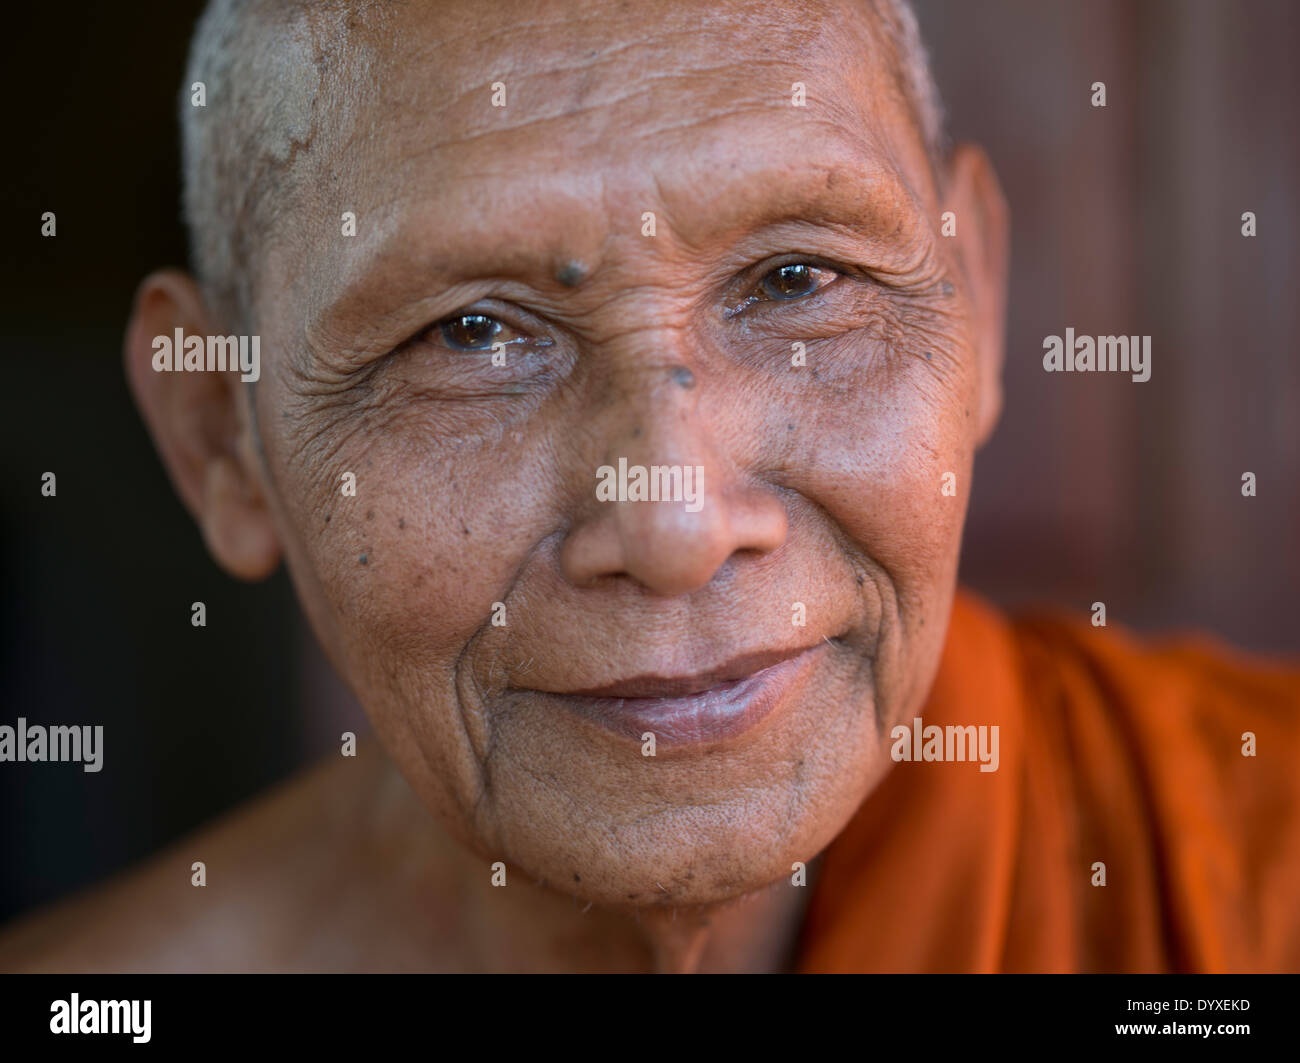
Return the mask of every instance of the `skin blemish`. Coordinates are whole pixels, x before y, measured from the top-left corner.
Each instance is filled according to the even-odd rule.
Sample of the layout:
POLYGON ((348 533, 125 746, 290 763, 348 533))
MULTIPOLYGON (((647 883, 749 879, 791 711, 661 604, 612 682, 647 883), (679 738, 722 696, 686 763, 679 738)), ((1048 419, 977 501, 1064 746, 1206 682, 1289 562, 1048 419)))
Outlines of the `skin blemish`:
POLYGON ((693 388, 695 381, 693 373, 686 367, 679 366, 673 368, 670 372, 673 379, 678 385, 684 389, 688 389, 693 388))
POLYGON ((368 556, 366 553, 362 553, 359 558, 359 563, 362 565, 368 565, 368 556))
POLYGON ((405 529, 405 523, 404 518, 399 518, 398 525, 399 529, 405 529))
POLYGON ((578 286, 585 278, 585 271, 582 265, 575 261, 568 261, 556 272, 556 280, 563 286, 571 288, 578 286))
POLYGON ((368 510, 366 516, 366 520, 373 520, 374 516, 374 510, 368 510))

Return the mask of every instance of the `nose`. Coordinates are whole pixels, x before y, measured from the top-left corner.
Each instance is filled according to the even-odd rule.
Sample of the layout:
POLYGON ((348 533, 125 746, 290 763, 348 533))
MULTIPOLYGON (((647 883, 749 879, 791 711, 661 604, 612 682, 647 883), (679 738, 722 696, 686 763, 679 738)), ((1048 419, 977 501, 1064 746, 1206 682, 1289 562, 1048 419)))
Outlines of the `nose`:
POLYGON ((718 432, 702 412, 701 391, 693 375, 678 366, 664 372, 665 387, 644 390, 620 419, 622 427, 591 470, 591 490, 559 553, 564 577, 577 586, 589 586, 604 577, 629 578, 655 594, 675 596, 706 586, 733 557, 744 552, 760 554, 776 551, 785 541, 788 529, 785 506, 772 488, 747 482, 735 458, 718 440, 735 434, 718 432))

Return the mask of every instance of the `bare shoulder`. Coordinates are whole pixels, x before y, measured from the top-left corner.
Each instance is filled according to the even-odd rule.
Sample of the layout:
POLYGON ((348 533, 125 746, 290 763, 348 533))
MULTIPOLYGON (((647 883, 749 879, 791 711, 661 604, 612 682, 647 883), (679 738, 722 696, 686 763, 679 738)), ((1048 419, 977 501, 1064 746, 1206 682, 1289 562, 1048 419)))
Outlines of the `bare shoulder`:
POLYGON ((386 820, 395 815, 391 765, 379 750, 368 746, 354 758, 332 758, 303 772, 106 883, 28 915, 0 931, 0 971, 72 972, 346 970, 370 965, 366 946, 381 952, 392 929, 383 921, 393 908, 375 900, 373 884, 384 881, 386 820))

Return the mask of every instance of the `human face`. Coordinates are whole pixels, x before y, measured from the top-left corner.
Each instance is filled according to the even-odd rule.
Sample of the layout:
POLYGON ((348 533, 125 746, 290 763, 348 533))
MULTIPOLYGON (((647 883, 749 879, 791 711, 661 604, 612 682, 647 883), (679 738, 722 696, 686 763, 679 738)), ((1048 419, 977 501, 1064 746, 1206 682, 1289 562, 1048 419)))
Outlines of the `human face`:
POLYGON ((969 265, 939 233, 940 199, 918 134, 860 7, 645 3, 612 13, 605 4, 401 5, 369 43, 368 80, 349 105, 323 108, 337 125, 305 155, 301 194, 270 235, 256 303, 267 367, 256 397, 276 534, 315 631, 370 716, 380 739, 432 813, 485 859, 595 902, 626 905, 722 902, 787 876, 832 839, 888 768, 888 729, 920 708, 938 662, 954 585, 973 454, 987 407, 969 265), (634 466, 676 465, 702 469, 702 503, 601 500, 600 467, 634 466), (338 236, 341 210, 356 212, 356 236, 338 236))

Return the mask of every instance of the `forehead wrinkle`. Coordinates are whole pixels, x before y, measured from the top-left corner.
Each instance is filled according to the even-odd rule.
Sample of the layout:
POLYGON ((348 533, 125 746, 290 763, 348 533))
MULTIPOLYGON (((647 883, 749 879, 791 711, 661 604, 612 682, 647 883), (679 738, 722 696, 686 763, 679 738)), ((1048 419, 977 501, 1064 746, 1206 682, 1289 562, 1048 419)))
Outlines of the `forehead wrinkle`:
MULTIPOLYGON (((600 18, 570 2, 558 7, 558 18, 544 4, 542 13, 532 8, 485 31, 458 32, 437 23, 412 26, 401 50, 387 52, 379 82, 389 90, 385 109, 437 110, 444 137, 463 143, 501 131, 585 112, 589 116, 639 98, 652 125, 679 109, 682 97, 699 107, 712 82, 734 92, 734 86, 769 83, 774 106, 788 106, 791 80, 817 81, 818 72, 826 72, 825 84, 844 79, 845 40, 876 46, 869 34, 844 34, 849 13, 835 5, 837 20, 826 19, 827 4, 792 16, 763 3, 744 5, 743 10, 701 11, 685 4, 656 12, 652 25, 642 18, 600 18), (493 83, 505 81, 509 103, 485 116, 485 104, 493 83), (717 64, 716 57, 743 53, 743 58, 717 64), (663 87, 682 87, 667 100, 663 87), (764 68, 771 68, 774 77, 766 80, 764 68), (466 71, 476 72, 467 84, 466 71), (700 43, 712 38, 715 47, 700 43)), ((626 111, 615 119, 627 123, 626 111)))
POLYGON ((850 129, 834 121, 808 118, 799 152, 774 158, 756 157, 747 136, 718 137, 715 143, 732 143, 735 147, 690 160, 694 163, 657 166, 653 174, 669 216, 678 220, 673 235, 701 234, 706 238, 725 232, 757 228, 788 220, 817 224, 849 222, 863 238, 877 238, 896 229, 900 194, 908 191, 891 153, 879 151, 878 138, 865 128, 850 129))
MULTIPOLYGON (((656 9, 652 25, 634 16, 609 18, 605 4, 586 4, 594 13, 569 0, 549 6, 536 0, 528 0, 522 12, 500 12, 495 26, 458 32, 456 25, 418 25, 412 30, 423 40, 405 39, 403 53, 391 58, 404 61, 412 56, 432 60, 435 69, 450 69, 459 64, 510 72, 541 71, 545 73, 584 72, 623 57, 624 52, 641 51, 647 54, 636 57, 641 71, 672 67, 706 38, 715 38, 720 45, 733 47, 739 38, 779 40, 786 53, 797 52, 826 34, 805 6, 794 16, 765 2, 750 4, 748 11, 696 7, 690 3, 656 9)), ((427 11, 415 8, 418 16, 427 11)))
MULTIPOLYGON (((643 139, 671 134, 706 120, 738 113, 733 86, 762 80, 760 68, 787 66, 785 59, 723 63, 682 69, 637 71, 634 77, 614 76, 612 93, 601 94, 587 81, 580 87, 547 84, 561 73, 532 66, 525 78, 514 80, 495 71, 466 86, 434 84, 409 95, 392 94, 378 101, 384 112, 384 124, 367 122, 364 114, 356 116, 359 126, 347 139, 378 141, 385 131, 407 120, 411 124, 398 133, 416 141, 415 150, 402 160, 405 164, 452 149, 501 147, 502 154, 486 156, 487 169, 513 167, 504 150, 512 146, 508 136, 526 134, 548 141, 554 129, 580 138, 595 151, 604 151, 612 139, 626 138, 631 130, 643 139), (485 121, 485 108, 493 83, 505 79, 510 105, 493 110, 485 121), (411 137, 411 127, 438 130, 435 142, 422 135, 411 137), (703 115, 676 121, 672 115, 703 111, 703 115), (723 91, 717 103, 709 95, 714 87, 723 91)), ((744 108, 783 114, 791 109, 788 90, 790 70, 767 79, 773 90, 765 97, 744 102, 744 108)))
MULTIPOLYGON (((471 129, 472 122, 458 121, 457 107, 470 119, 479 119, 482 113, 481 100, 487 96, 490 82, 475 84, 451 97, 445 111, 451 122, 461 126, 454 139, 458 144, 486 140, 529 127, 544 127, 549 123, 581 118, 589 123, 588 139, 597 144, 603 141, 610 128, 647 127, 647 136, 675 130, 677 125, 661 125, 661 116, 678 112, 681 99, 699 103, 703 88, 702 79, 713 76, 721 85, 732 81, 725 74, 755 79, 755 67, 781 65, 776 61, 740 63, 728 63, 688 70, 650 72, 638 75, 637 80, 621 93, 597 98, 589 91, 580 92, 580 99, 565 101, 562 93, 543 88, 528 93, 538 101, 527 110, 504 108, 501 120, 486 128, 471 129), (596 118, 608 114, 608 119, 602 124, 594 123, 596 118), (630 117, 627 112, 636 110, 640 114, 630 117)), ((753 106, 784 112, 790 108, 789 100, 775 89, 768 100, 754 101, 753 106)), ((545 80, 551 72, 532 72, 523 83, 545 80)), ((779 85, 782 79, 775 78, 772 84, 779 85)))

